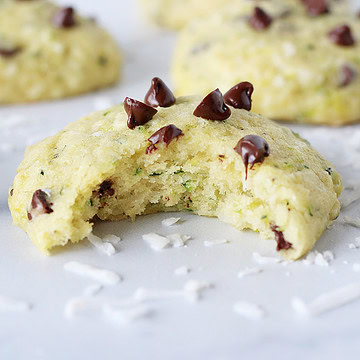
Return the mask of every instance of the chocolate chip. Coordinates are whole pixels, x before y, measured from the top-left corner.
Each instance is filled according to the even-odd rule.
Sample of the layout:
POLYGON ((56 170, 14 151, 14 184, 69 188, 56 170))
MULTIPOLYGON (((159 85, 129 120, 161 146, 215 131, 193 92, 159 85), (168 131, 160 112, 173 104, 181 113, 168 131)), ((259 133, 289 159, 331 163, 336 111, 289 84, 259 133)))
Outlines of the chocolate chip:
POLYGON ((161 141, 165 143, 166 147, 170 144, 172 140, 180 136, 184 135, 182 131, 174 125, 170 124, 161 128, 156 132, 147 140, 151 142, 151 145, 147 148, 146 152, 147 154, 157 149, 155 145, 156 144, 157 144, 161 141))
POLYGON ((50 207, 54 204, 50 202, 50 198, 48 193, 40 189, 34 192, 31 203, 31 210, 28 214, 28 219, 32 221, 33 215, 36 216, 43 214, 49 214, 53 212, 53 209, 50 207))
POLYGON ((113 181, 111 180, 106 180, 102 182, 99 187, 98 194, 99 198, 101 198, 105 195, 109 196, 113 196, 115 192, 116 191, 112 188, 113 184, 113 181))
POLYGON ((328 13, 329 13, 329 9, 327 5, 327 0, 302 0, 306 8, 308 14, 312 16, 316 16, 321 15, 328 13))
POLYGON ((340 68, 339 81, 338 87, 345 87, 349 85, 355 79, 357 75, 356 71, 350 66, 346 64, 340 68))
POLYGON ((66 7, 68 8, 63 8, 58 10, 56 14, 54 16, 52 20, 53 25, 59 28, 68 28, 73 27, 76 25, 75 12, 73 8, 71 7, 66 7))
POLYGON ((347 25, 341 25, 329 32, 328 35, 331 41, 336 44, 342 46, 353 46, 355 43, 350 27, 347 25))
POLYGON ((233 87, 224 95, 224 99, 226 104, 238 109, 244 109, 250 111, 252 103, 251 96, 254 90, 253 85, 248 82, 241 82, 233 87))
POLYGON ((12 48, 0 48, 0 56, 3 57, 12 57, 16 55, 16 54, 20 52, 21 48, 19 47, 16 47, 12 48))
POLYGON ((255 135, 247 135, 239 141, 234 149, 242 158, 246 171, 246 175, 245 179, 247 179, 248 169, 248 164, 250 164, 252 169, 255 163, 263 163, 264 159, 269 156, 270 152, 269 146, 265 139, 259 136, 255 135))
POLYGON ((146 95, 144 101, 146 104, 155 107, 169 107, 175 104, 176 100, 172 92, 160 78, 156 77, 152 79, 151 86, 146 95))
POLYGON ((10 196, 13 196, 14 189, 12 188, 10 191, 10 196))
POLYGON ((272 17, 265 12, 264 10, 259 7, 255 7, 253 15, 249 18, 249 23, 254 29, 259 30, 263 30, 267 28, 271 25, 272 21, 272 17))
POLYGON ((283 234, 276 225, 272 224, 271 225, 271 229, 275 234, 275 239, 277 243, 277 251, 283 250, 287 250, 291 248, 292 248, 292 244, 286 241, 283 234))
POLYGON ((130 129, 134 129, 137 126, 143 125, 152 119, 157 112, 157 110, 141 102, 128 97, 126 97, 124 101, 124 108, 128 116, 127 124, 130 129))
POLYGON ((226 105, 222 94, 219 89, 217 89, 207 95, 198 106, 193 113, 193 115, 209 120, 214 120, 221 121, 225 120, 230 117, 231 113, 230 109, 226 105))

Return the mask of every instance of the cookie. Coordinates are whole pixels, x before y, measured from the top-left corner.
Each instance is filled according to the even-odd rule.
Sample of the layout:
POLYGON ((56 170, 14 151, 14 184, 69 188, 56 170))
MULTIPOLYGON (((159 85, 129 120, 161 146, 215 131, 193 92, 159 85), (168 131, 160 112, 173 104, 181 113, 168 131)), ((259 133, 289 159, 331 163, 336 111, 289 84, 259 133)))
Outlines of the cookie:
POLYGON ((332 165, 327 161, 304 140, 290 130, 247 110, 251 107, 252 84, 243 82, 223 96, 219 90, 213 91, 204 98, 197 96, 174 98, 172 93, 160 79, 155 78, 144 102, 128 98, 121 104, 103 111, 93 113, 67 126, 65 130, 27 149, 9 194, 9 206, 15 223, 26 231, 37 248, 46 253, 55 247, 78 242, 90 234, 95 216, 103 220, 135 219, 138 215, 167 211, 186 211, 205 216, 217 217, 239 229, 251 229, 260 233, 262 237, 277 240, 277 250, 287 259, 297 259, 309 251, 332 220, 337 217, 340 207, 338 197, 342 189, 341 178, 332 165))
POLYGON ((193 0, 140 0, 141 8, 145 18, 149 19, 151 22, 163 27, 178 30, 187 25, 196 18, 208 16, 220 10, 225 6, 229 4, 234 3, 241 15, 242 9, 250 5, 255 6, 255 5, 262 6, 270 3, 282 10, 284 15, 289 12, 294 13, 315 15, 320 12, 330 11, 334 13, 347 13, 351 12, 349 2, 345 0, 340 1, 336 0, 244 0, 209 0, 205 1, 193 0))
POLYGON ((70 96, 95 90, 112 84, 118 81, 122 57, 117 45, 107 32, 97 25, 94 19, 80 17, 75 9, 59 7, 46 0, 2 0, 0 4, 0 103, 18 103, 60 98, 70 96))
POLYGON ((279 11, 270 3, 262 8, 247 7, 247 16, 243 16, 245 8, 231 7, 207 19, 198 20, 182 30, 175 51, 172 67, 173 78, 178 95, 193 93, 205 94, 219 84, 221 90, 226 90, 245 77, 258 89, 254 96, 254 111, 276 120, 332 125, 337 126, 360 121, 360 35, 360 20, 354 17, 337 15, 301 16, 279 16, 279 11))

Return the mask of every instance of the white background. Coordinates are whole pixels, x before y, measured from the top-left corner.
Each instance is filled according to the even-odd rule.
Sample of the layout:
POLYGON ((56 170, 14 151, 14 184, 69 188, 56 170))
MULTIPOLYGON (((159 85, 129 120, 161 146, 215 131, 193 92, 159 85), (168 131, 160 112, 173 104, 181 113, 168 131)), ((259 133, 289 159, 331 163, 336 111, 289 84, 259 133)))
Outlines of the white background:
MULTIPOLYGON (((273 241, 261 241, 256 233, 240 232, 216 220, 181 214, 184 223, 173 228, 161 227, 162 214, 138 218, 135 223, 121 222, 97 225, 94 232, 99 235, 116 233, 122 237, 121 251, 112 257, 101 254, 86 242, 66 249, 48 258, 37 252, 23 231, 13 226, 7 205, 7 194, 17 167, 22 158, 25 146, 61 129, 68 123, 102 105, 121 102, 126 95, 142 99, 153 76, 159 76, 170 84, 168 72, 175 35, 143 25, 132 0, 72 1, 83 13, 96 15, 100 21, 118 40, 127 55, 123 81, 117 87, 92 94, 55 102, 12 107, 1 107, 0 116, 0 294, 30 302, 34 308, 28 313, 0 313, 0 359, 175 359, 197 359, 216 360, 239 359, 352 359, 359 358, 360 324, 360 301, 309 320, 299 319, 293 311, 290 302, 293 296, 300 296, 308 302, 322 293, 353 282, 360 282, 360 273, 352 272, 352 264, 360 261, 360 250, 349 249, 347 245, 360 235, 360 229, 340 224, 344 215, 360 216, 359 202, 344 210, 334 228, 326 232, 316 246, 317 251, 331 250, 336 258, 330 267, 308 266, 300 262, 284 266, 280 264, 263 266, 263 273, 242 279, 237 279, 237 273, 246 267, 258 266, 251 257, 255 250, 263 255, 276 256, 273 241), (64 318, 64 304, 72 297, 81 295, 86 287, 94 282, 64 272, 63 264, 71 259, 118 271, 125 280, 117 286, 105 288, 98 296, 117 299, 128 298, 139 287, 176 290, 181 288, 188 279, 204 280, 214 284, 214 288, 206 291, 199 302, 192 304, 183 299, 153 301, 149 305, 153 311, 151 316, 130 324, 117 327, 91 312, 72 320, 64 318), (141 235, 151 231, 166 234, 176 231, 193 236, 187 247, 154 252, 141 240, 141 235), (244 319, 233 312, 232 307, 239 299, 262 305, 268 316, 258 321, 244 319), (205 248, 202 241, 226 238, 231 243, 211 248, 205 248), (188 276, 174 276, 174 270, 183 264, 192 269, 188 276)), ((345 184, 359 183, 360 157, 360 129, 359 125, 338 129, 292 125, 291 127, 303 135, 336 166, 343 176, 345 184)))

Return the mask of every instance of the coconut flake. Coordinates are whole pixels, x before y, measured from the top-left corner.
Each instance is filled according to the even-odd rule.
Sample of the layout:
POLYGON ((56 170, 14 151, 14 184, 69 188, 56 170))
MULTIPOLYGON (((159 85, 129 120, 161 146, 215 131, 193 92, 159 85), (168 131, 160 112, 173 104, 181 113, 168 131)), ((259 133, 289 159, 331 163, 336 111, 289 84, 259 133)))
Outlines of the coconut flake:
POLYGON ((334 254, 330 251, 325 251, 321 253, 317 251, 313 251, 313 252, 308 253, 307 257, 303 260, 301 261, 306 265, 315 265, 313 264, 320 266, 329 266, 330 264, 334 259, 334 254))
POLYGON ((153 311, 147 306, 141 305, 133 306, 129 308, 118 308, 108 304, 104 304, 102 308, 103 314, 106 320, 117 326, 123 326, 134 322, 139 319, 148 317, 153 311))
POLYGON ((95 267, 91 265, 86 264, 75 261, 71 261, 64 264, 64 269, 69 272, 98 281, 104 285, 114 285, 120 282, 123 279, 118 274, 112 271, 95 267))
POLYGON ((174 275, 178 276, 187 275, 190 271, 190 269, 186 266, 182 266, 174 270, 174 275))
POLYGON ((83 295, 87 297, 92 297, 98 294, 103 288, 104 287, 100 284, 94 284, 90 285, 84 289, 83 295))
POLYGON ((260 268, 256 268, 254 267, 252 268, 246 268, 238 273, 238 278, 243 278, 247 276, 258 274, 262 272, 264 270, 260 268))
POLYGON ((206 282, 201 281, 193 280, 194 279, 187 281, 184 287, 184 290, 188 299, 193 302, 199 300, 202 296, 203 291, 213 287, 212 283, 206 282))
POLYGON ((101 239, 105 242, 111 243, 112 245, 116 247, 121 241, 122 239, 120 237, 113 234, 109 234, 107 235, 106 235, 101 239))
POLYGON ((234 312, 243 317, 248 319, 255 320, 261 319, 265 317, 265 311, 258 305, 249 302, 243 301, 237 301, 233 306, 233 308, 234 312))
POLYGON ((353 218, 349 216, 344 216, 342 220, 341 219, 341 223, 345 225, 349 225, 355 227, 360 228, 360 218, 353 218))
POLYGON ((0 295, 0 312, 27 312, 31 310, 32 306, 30 303, 22 301, 12 298, 6 296, 0 295))
POLYGON ((150 246, 152 250, 158 251, 162 250, 167 247, 170 243, 170 240, 166 237, 159 235, 155 233, 150 233, 142 235, 143 240, 145 240, 150 246))
POLYGON ((168 227, 173 225, 177 223, 182 219, 180 218, 171 217, 163 220, 162 219, 162 224, 163 226, 167 226, 168 227))
POLYGON ((263 256, 256 252, 254 252, 253 255, 253 260, 259 264, 261 265, 266 264, 272 264, 281 263, 282 261, 282 259, 275 257, 271 257, 263 256))
POLYGON ((295 297, 292 301, 292 306, 295 311, 299 314, 303 316, 315 316, 335 309, 345 305, 354 301, 360 299, 360 283, 354 283, 349 285, 339 288, 327 293, 322 294, 309 304, 307 304, 301 299, 295 297))
POLYGON ((112 243, 104 241, 100 237, 93 235, 95 234, 90 233, 87 237, 87 238, 92 245, 99 250, 105 254, 109 256, 114 255, 116 252, 116 250, 112 243))
POLYGON ((171 241, 172 246, 176 248, 178 247, 182 247, 186 245, 187 241, 191 239, 191 236, 187 235, 184 235, 177 233, 169 235, 168 234, 167 239, 171 241))
POLYGON ((207 247, 213 247, 215 246, 224 244, 229 243, 229 241, 224 239, 219 239, 211 241, 205 240, 204 242, 204 246, 207 247))

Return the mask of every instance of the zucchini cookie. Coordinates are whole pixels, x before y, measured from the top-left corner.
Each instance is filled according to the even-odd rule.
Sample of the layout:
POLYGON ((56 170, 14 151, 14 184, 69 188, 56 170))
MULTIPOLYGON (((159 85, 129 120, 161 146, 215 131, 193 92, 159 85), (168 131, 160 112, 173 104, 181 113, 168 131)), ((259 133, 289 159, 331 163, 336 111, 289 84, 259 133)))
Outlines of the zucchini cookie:
POLYGON ((296 13, 313 15, 330 12, 348 14, 350 11, 349 1, 345 0, 253 0, 209 0, 205 1, 199 0, 140 0, 141 8, 145 18, 158 25, 164 27, 177 30, 181 29, 193 20, 199 17, 208 16, 221 9, 225 6, 232 3, 237 7, 239 15, 243 8, 249 5, 253 5, 263 6, 264 2, 271 6, 275 6, 282 10, 283 14, 291 12, 296 13))
POLYGON ((331 164, 327 161, 304 140, 288 129, 250 111, 253 88, 249 82, 240 83, 223 96, 217 88, 204 98, 197 96, 175 98, 172 93, 160 79, 154 78, 150 89, 143 102, 128 98, 120 105, 91 114, 67 126, 65 130, 28 148, 9 194, 9 206, 15 223, 26 231, 38 249, 46 253, 54 247, 78 242, 88 236, 92 230, 94 216, 104 220, 134 219, 138 215, 166 211, 189 211, 199 215, 215 217, 240 229, 251 229, 259 232, 265 238, 275 239, 281 255, 288 259, 297 259, 309 251, 332 220, 337 217, 340 207, 338 197, 342 189, 341 178, 331 164))
POLYGON ((360 120, 360 36, 360 18, 345 15, 325 14, 310 17, 299 15, 280 16, 279 11, 269 2, 260 8, 250 4, 246 6, 247 16, 244 16, 245 6, 240 11, 237 6, 231 6, 209 18, 195 21, 181 32, 174 55, 172 73, 176 88, 178 94, 205 94, 219 84, 221 90, 226 90, 245 77, 259 90, 254 95, 254 111, 276 120, 332 125, 337 126, 354 122, 360 120))
POLYGON ((61 8, 46 0, 1 0, 0 5, 0 103, 13 103, 28 102, 66 97, 98 89, 112 84, 118 81, 122 58, 118 46, 106 31, 99 27, 93 19, 87 19, 79 16, 73 8, 61 8))

